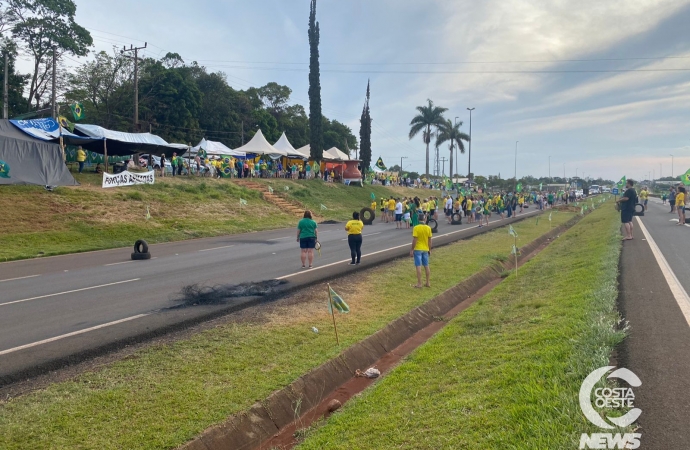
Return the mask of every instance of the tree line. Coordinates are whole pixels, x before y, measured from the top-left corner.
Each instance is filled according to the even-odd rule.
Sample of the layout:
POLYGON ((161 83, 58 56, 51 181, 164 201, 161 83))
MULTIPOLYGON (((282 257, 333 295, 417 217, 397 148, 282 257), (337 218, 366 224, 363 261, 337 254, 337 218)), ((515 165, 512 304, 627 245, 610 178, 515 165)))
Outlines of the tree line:
MULTIPOLYGON (((159 59, 142 57, 139 62, 139 130, 134 130, 134 60, 114 48, 112 53, 99 52, 89 61, 70 69, 65 68, 65 58, 87 56, 94 43, 88 30, 75 22, 76 6, 72 0, 0 0, 0 51, 9 55, 9 107, 10 117, 34 112, 39 116, 50 116, 53 58, 54 53, 58 75, 57 88, 61 114, 67 115, 67 104, 82 103, 86 122, 121 131, 151 131, 171 142, 196 143, 202 138, 219 141, 231 148, 236 148, 249 141, 259 128, 270 143, 276 142, 284 131, 295 149, 309 144, 313 127, 321 127, 316 133, 322 137, 319 146, 323 149, 335 147, 347 152, 358 148, 358 140, 347 125, 318 114, 310 120, 303 106, 289 101, 292 91, 289 87, 272 82, 261 87, 236 90, 230 86, 224 73, 211 71, 195 62, 186 63, 177 53, 169 53, 159 59), (23 74, 16 71, 16 59, 28 56, 32 61, 33 73, 23 74)), ((4 75, 0 69, 0 84, 4 75)))

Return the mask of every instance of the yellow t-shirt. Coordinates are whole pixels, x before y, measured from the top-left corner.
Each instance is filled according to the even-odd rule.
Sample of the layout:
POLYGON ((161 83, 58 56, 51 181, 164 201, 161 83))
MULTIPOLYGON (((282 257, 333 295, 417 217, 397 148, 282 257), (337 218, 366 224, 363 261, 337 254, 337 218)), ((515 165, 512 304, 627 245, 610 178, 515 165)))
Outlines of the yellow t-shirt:
POLYGON ((676 194, 675 204, 678 205, 684 205, 685 203, 685 194, 681 192, 680 192, 676 194))
POLYGON ((394 211, 396 206, 396 202, 394 199, 390 199, 388 202, 388 208, 390 211, 394 211))
POLYGON ((642 190, 639 195, 639 197, 643 200, 647 200, 648 198, 648 191, 646 190, 642 190))
POLYGON ((420 224, 415 226, 413 230, 413 237, 417 239, 416 244, 414 248, 415 251, 430 251, 429 244, 432 235, 432 231, 430 226, 424 224, 420 224))
POLYGON ((348 221, 345 227, 346 230, 348 235, 354 235, 361 234, 364 225, 362 221, 360 220, 352 220, 348 221))
POLYGON ((473 205, 473 201, 469 199, 468 198, 466 205, 467 210, 472 210, 473 205))
POLYGON ((371 203, 371 208, 372 210, 376 210, 377 206, 377 204, 375 201, 371 203))
POLYGON ((423 212, 427 212, 428 208, 428 203, 424 202, 423 204, 422 202, 421 208, 423 212))

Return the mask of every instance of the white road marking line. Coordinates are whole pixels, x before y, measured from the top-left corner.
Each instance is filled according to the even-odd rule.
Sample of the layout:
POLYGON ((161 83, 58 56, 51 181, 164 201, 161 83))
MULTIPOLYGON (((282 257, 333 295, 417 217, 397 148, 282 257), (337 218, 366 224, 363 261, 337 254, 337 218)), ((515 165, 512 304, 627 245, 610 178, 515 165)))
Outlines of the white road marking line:
POLYGON ((679 222, 679 219, 671 219, 668 221, 673 222, 679 222))
MULTIPOLYGON (((275 278, 278 280, 281 280, 295 276, 308 271, 311 271, 325 268, 351 261, 350 259, 343 260, 321 266, 306 270, 275 278)), ((378 254, 397 249, 404 247, 409 247, 412 242, 389 248, 364 255, 362 255, 362 258, 378 254)), ((433 237, 441 237, 467 231, 477 227, 469 227, 464 229, 451 232, 442 235, 432 236, 433 237)), ((523 216, 535 213, 540 211, 533 211, 528 213, 524 213, 523 216)), ((490 222, 491 224, 502 221, 500 220, 495 220, 490 222)))
POLYGON ((131 261, 127 261, 115 263, 107 264, 103 266, 113 266, 117 265, 126 264, 134 262, 133 260, 131 261))
POLYGON ((678 280, 670 266, 657 245, 640 218, 636 217, 638 223, 642 231, 645 236, 657 262, 676 301, 689 326, 690 326, 690 297, 678 280))
MULTIPOLYGON (((370 234, 364 235, 361 236, 363 237, 367 237, 381 234, 383 232, 379 232, 370 234)), ((345 238, 347 239, 341 239, 342 241, 346 241, 349 239, 345 238)))
POLYGON ((0 351, 0 356, 22 350, 34 347, 70 337, 93 331, 110 326, 141 318, 150 315, 148 314, 140 314, 135 316, 134 316, 100 325, 85 329, 73 332, 47 339, 9 349, 0 351))
POLYGON ((284 237, 272 239, 267 240, 270 241, 268 242, 282 240, 291 238, 293 236, 287 236, 289 237, 284 237))
POLYGON ((10 279, 0 280, 0 283, 5 282, 6 282, 25 279, 32 278, 40 276, 40 274, 36 275, 33 275, 21 277, 13 278, 10 279))
POLYGON ((105 287, 127 283, 141 280, 137 278, 129 280, 111 283, 95 286, 73 290, 57 293, 40 296, 19 300, 3 303, 0 304, 0 306, 4 306, 19 303, 40 299, 56 296, 95 289, 105 287))
POLYGON ((198 250, 198 252, 204 252, 221 249, 230 248, 236 246, 234 245, 230 245, 226 246, 218 247, 214 248, 198 250))

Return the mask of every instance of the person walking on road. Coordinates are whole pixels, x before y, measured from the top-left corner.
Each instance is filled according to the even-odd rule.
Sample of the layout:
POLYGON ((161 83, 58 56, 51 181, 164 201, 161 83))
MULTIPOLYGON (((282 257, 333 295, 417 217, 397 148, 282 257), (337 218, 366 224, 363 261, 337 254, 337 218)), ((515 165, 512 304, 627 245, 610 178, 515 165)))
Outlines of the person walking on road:
POLYGON ((420 224, 413 228, 413 239, 409 257, 413 257, 416 270, 417 280, 417 284, 413 286, 416 288, 422 288, 422 267, 424 267, 426 276, 426 284, 423 286, 430 287, 430 274, 429 259, 432 248, 432 230, 428 225, 420 224))
POLYGON ((620 204, 621 220, 624 229, 624 233, 623 241, 629 240, 633 240, 633 223, 632 223, 635 206, 637 202, 637 194, 633 186, 633 180, 627 180, 626 186, 627 188, 622 197, 615 202, 620 204))
POLYGON ((364 225, 360 218, 359 212, 354 212, 352 216, 354 218, 345 224, 345 229, 348 235, 348 244, 350 248, 351 256, 352 261, 351 261, 350 265, 356 265, 360 264, 361 256, 361 248, 363 241, 362 236, 362 232, 364 225))
POLYGON ((685 223, 685 204, 687 201, 687 195, 685 187, 679 185, 676 197, 675 204, 679 219, 678 225, 682 227, 685 223))
POLYGON ((673 213, 675 210, 676 190, 672 187, 671 187, 669 193, 669 203, 671 208, 670 213, 673 213))
POLYGON ((313 266, 314 251, 318 236, 317 227, 317 223, 313 220, 311 211, 307 210, 304 214, 303 219, 300 220, 297 227, 297 240, 300 244, 302 268, 304 269, 307 262, 308 262, 310 270, 313 266))

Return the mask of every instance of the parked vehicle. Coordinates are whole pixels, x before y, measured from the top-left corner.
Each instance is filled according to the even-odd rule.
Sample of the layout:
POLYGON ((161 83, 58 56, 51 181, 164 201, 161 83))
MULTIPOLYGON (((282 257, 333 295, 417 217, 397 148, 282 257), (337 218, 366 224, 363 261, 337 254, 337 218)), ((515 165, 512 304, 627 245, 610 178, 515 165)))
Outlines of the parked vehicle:
MULTIPOLYGON (((145 168, 148 166, 148 162, 149 156, 148 154, 142 154, 140 157, 140 165, 145 168)), ((152 155, 153 165, 154 170, 160 170, 160 157, 158 156, 152 155)), ((172 172, 172 167, 170 159, 166 158, 165 166, 166 168, 166 172, 172 172)))

